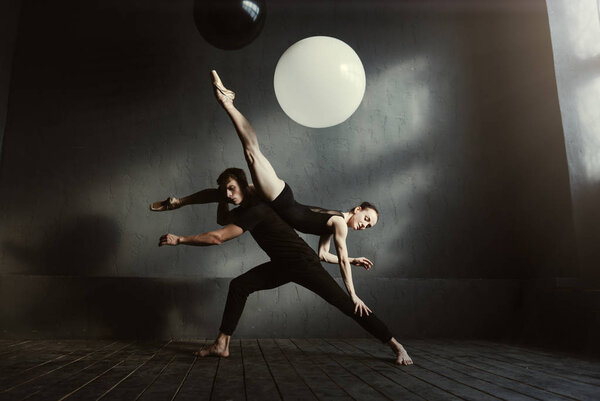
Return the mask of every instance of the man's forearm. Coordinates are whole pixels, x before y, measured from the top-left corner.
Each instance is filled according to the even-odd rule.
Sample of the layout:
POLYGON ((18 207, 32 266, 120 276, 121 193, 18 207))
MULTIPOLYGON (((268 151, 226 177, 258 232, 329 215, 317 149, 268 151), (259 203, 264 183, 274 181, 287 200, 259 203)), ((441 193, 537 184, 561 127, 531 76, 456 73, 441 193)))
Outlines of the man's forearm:
POLYGON ((205 233, 191 236, 180 236, 178 239, 178 244, 198 246, 204 246, 219 245, 223 243, 223 241, 220 236, 212 232, 205 233))

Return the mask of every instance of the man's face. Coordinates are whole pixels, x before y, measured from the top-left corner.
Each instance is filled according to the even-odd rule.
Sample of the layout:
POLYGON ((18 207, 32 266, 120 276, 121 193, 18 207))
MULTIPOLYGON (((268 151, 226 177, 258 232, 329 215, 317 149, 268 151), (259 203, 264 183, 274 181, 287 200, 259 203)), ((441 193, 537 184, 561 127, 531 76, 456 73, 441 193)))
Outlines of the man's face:
POLYGON ((227 183, 225 187, 226 195, 230 202, 236 205, 240 205, 244 199, 244 195, 236 179, 230 179, 227 183))

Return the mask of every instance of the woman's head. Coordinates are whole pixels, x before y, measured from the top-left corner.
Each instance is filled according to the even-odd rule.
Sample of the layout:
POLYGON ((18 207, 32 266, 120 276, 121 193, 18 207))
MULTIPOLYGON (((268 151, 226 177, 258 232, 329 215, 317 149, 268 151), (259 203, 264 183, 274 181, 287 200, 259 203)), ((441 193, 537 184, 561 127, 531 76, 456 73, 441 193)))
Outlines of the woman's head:
POLYGON ((373 227, 377 223, 379 219, 379 212, 376 207, 372 204, 368 202, 363 202, 359 205, 350 210, 351 216, 347 223, 348 227, 349 227, 355 230, 362 230, 373 227))

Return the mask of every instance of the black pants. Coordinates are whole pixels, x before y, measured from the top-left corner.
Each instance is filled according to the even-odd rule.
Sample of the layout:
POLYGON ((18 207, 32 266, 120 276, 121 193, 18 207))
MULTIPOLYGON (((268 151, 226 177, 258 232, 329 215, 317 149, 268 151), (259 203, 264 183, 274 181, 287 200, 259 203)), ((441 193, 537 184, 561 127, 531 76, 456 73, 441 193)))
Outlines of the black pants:
POLYGON ((223 334, 232 335, 237 325, 243 311, 248 295, 256 291, 275 288, 290 282, 296 283, 312 291, 348 316, 352 318, 368 332, 383 342, 390 341, 392 335, 387 326, 372 313, 367 316, 363 313, 362 317, 354 312, 355 307, 349 295, 338 285, 330 274, 317 261, 298 261, 281 263, 271 261, 258 266, 230 281, 229 291, 220 329, 223 334))

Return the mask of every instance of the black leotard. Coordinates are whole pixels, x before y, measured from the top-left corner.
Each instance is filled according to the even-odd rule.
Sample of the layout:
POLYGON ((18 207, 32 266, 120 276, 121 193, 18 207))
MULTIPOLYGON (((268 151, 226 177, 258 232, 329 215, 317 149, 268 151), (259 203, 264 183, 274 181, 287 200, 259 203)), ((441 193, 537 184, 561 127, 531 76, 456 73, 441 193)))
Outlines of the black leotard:
POLYGON ((332 228, 326 225, 331 216, 339 216, 344 217, 342 212, 335 210, 328 210, 317 207, 303 205, 295 201, 292 190, 286 182, 282 192, 270 203, 274 210, 290 225, 295 229, 303 233, 319 235, 320 236, 332 233, 332 228))

